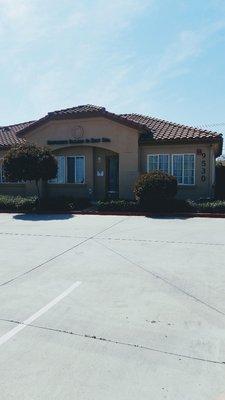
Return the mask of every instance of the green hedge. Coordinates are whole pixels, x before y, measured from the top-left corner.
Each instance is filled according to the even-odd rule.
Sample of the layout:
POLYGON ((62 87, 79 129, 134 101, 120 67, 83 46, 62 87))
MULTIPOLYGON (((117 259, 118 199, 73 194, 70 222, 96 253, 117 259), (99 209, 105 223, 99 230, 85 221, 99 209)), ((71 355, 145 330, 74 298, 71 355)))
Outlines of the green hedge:
POLYGON ((135 211, 139 210, 139 208, 137 202, 133 201, 123 200, 108 200, 104 201, 98 201, 97 204, 97 209, 100 211, 127 211, 127 212, 131 211, 135 211))
POLYGON ((0 195, 0 211, 25 212, 33 212, 50 211, 48 212, 54 211, 64 211, 81 210, 86 208, 90 206, 90 202, 86 199, 76 199, 72 197, 67 197, 65 196, 53 198, 49 198, 41 199, 39 202, 37 197, 28 197, 14 196, 0 195))
POLYGON ((203 201, 197 201, 177 199, 168 199, 168 200, 153 202, 147 207, 145 207, 137 202, 133 201, 123 200, 99 201, 97 204, 97 210, 102 211, 110 211, 133 212, 137 211, 148 212, 162 212, 171 213, 182 212, 186 213, 190 212, 206 212, 225 213, 225 201, 212 201, 207 200, 203 201))
POLYGON ((65 196, 59 196, 61 197, 57 197, 47 198, 41 199, 40 203, 38 207, 39 210, 48 211, 63 211, 82 210, 89 207, 90 207, 90 202, 89 200, 85 198, 81 198, 77 199, 73 197, 65 196))
POLYGON ((204 201, 196 203, 196 208, 198 212, 206 212, 225 213, 225 201, 219 200, 211 201, 207 200, 209 201, 204 201))
POLYGON ((37 201, 37 197, 28 197, 14 196, 0 195, 0 211, 14 211, 18 212, 29 211, 33 211, 36 209, 37 201))
MULTIPOLYGON (((119 199, 121 200, 114 200, 98 201, 96 206, 97 210, 102 211, 134 212, 138 211, 155 212, 166 212, 170 213, 182 212, 225 213, 225 201, 217 200, 214 201, 210 200, 195 201, 187 200, 173 199, 162 201, 153 202, 148 208, 144 208, 139 205, 138 202, 119 199)), ((72 197, 59 197, 42 199, 39 203, 37 197, 30 197, 14 196, 0 195, 0 211, 23 212, 39 212, 44 211, 49 212, 81 210, 88 208, 90 204, 89 200, 84 198, 82 199, 76 199, 72 197)))
POLYGON ((152 212, 181 212, 196 211, 196 205, 192 201, 188 201, 176 199, 169 199, 167 200, 160 200, 152 202, 147 207, 137 201, 122 200, 98 201, 97 206, 98 211, 120 211, 133 212, 137 211, 152 212))

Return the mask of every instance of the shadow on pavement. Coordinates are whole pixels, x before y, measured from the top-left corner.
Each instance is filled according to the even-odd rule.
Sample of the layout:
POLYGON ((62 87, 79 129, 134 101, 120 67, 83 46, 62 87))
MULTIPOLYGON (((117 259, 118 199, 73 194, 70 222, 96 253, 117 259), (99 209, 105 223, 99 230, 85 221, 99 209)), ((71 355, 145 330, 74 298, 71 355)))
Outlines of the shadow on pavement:
POLYGON ((64 220, 72 218, 74 218, 74 215, 67 213, 69 214, 18 214, 13 216, 13 219, 24 221, 41 221, 64 220))
POLYGON ((160 215, 150 215, 152 216, 147 215, 145 216, 146 218, 155 219, 172 220, 184 220, 189 219, 194 217, 190 215, 191 216, 186 215, 186 216, 173 215, 175 216, 172 215, 168 216, 170 215, 162 215, 158 214, 160 215))

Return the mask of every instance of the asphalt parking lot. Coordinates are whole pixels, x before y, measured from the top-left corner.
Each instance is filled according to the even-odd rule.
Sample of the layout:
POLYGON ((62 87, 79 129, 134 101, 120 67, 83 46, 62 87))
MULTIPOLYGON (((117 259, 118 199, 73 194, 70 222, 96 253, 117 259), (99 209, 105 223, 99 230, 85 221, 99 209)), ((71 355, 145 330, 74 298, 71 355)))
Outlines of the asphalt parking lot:
POLYGON ((32 400, 163 400, 225 400, 225 219, 192 218, 188 219, 164 218, 153 219, 144 217, 110 216, 43 215, 33 216, 0 214, 0 386, 1 400, 11 399, 32 400))

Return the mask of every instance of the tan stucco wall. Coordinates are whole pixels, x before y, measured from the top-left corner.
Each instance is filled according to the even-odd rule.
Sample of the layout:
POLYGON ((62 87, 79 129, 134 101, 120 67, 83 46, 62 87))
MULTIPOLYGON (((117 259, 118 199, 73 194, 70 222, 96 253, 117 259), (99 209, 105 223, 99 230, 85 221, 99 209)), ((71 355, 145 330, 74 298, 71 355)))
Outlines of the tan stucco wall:
MULTIPOLYGON (((108 138, 111 142, 97 143, 91 143, 67 145, 53 145, 49 146, 53 151, 55 155, 84 155, 86 160, 85 171, 85 184, 48 184, 47 188, 49 195, 70 195, 82 197, 90 194, 90 189, 95 197, 100 198, 105 198, 106 178, 106 168, 105 157, 110 154, 118 154, 119 158, 119 198, 133 198, 133 186, 139 174, 145 172, 147 168, 147 154, 174 154, 193 153, 196 157, 196 177, 194 186, 179 186, 178 197, 192 198, 209 197, 213 195, 214 172, 215 165, 214 160, 215 159, 213 147, 209 144, 157 145, 138 145, 138 132, 134 129, 120 124, 114 121, 101 117, 94 117, 95 118, 61 120, 49 122, 29 133, 25 137, 27 141, 42 146, 46 146, 48 140, 65 140, 74 139, 75 134, 74 130, 77 126, 81 126, 84 132, 83 139, 100 138, 108 138), (96 177, 97 157, 101 157, 101 165, 99 165, 104 172, 103 177, 96 177), (205 169, 205 182, 202 181, 202 163, 203 159, 199 150, 206 155, 204 159, 206 164, 205 169)), ((10 185, 4 184, 0 186, 0 193, 12 193, 31 194, 35 193, 35 189, 33 185, 28 184, 24 185, 10 185)), ((0 158, 4 157, 4 152, 0 152, 0 158)))
POLYGON ((170 145, 148 146, 140 146, 140 172, 143 173, 147 171, 147 155, 150 154, 183 154, 188 153, 195 154, 196 166, 195 181, 195 185, 191 186, 179 185, 177 197, 184 198, 188 198, 197 199, 203 197, 211 197, 213 194, 213 178, 214 176, 212 168, 214 168, 213 162, 214 154, 212 148, 209 144, 199 144, 191 145, 186 144, 182 145, 170 145), (202 163, 203 159, 205 162, 205 181, 202 181, 202 175, 203 169, 202 163), (203 154, 197 154, 197 150, 201 150, 203 154), (203 157, 204 153, 207 156, 203 157))
MULTIPOLYGON (((84 138, 86 139, 106 137, 110 139, 110 142, 91 144, 92 148, 96 148, 109 150, 119 154, 119 196, 122 198, 133 198, 133 185, 139 173, 138 150, 138 131, 132 128, 120 124, 114 121, 100 117, 94 118, 68 120, 52 121, 26 135, 26 140, 34 143, 38 145, 46 145, 48 140, 55 140, 72 139, 74 135, 73 129, 78 126, 82 126, 84 133, 84 138)), ((59 145, 51 145, 51 149, 54 150, 61 154, 59 145)), ((82 144, 82 150, 89 147, 89 144, 82 144)), ((62 147, 64 152, 67 146, 69 149, 72 145, 67 145, 62 147)), ((87 185, 92 182, 88 179, 87 185)), ((73 146, 78 148, 78 145, 73 146)))
POLYGON ((8 183, 6 184, 0 184, 0 195, 6 195, 15 196, 19 195, 24 196, 26 195, 26 185, 24 184, 20 184, 8 183))

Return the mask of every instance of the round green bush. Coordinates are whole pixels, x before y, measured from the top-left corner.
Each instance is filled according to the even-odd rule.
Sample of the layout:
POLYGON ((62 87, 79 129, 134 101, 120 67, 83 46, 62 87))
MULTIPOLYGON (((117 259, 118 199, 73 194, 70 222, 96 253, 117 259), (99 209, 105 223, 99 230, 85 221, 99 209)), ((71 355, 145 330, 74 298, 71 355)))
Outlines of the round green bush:
POLYGON ((176 195, 177 191, 177 178, 166 173, 159 171, 153 171, 155 172, 146 173, 140 176, 137 181, 134 188, 135 197, 139 201, 140 205, 145 206, 145 207, 157 202, 162 202, 167 201, 171 199, 176 195))

